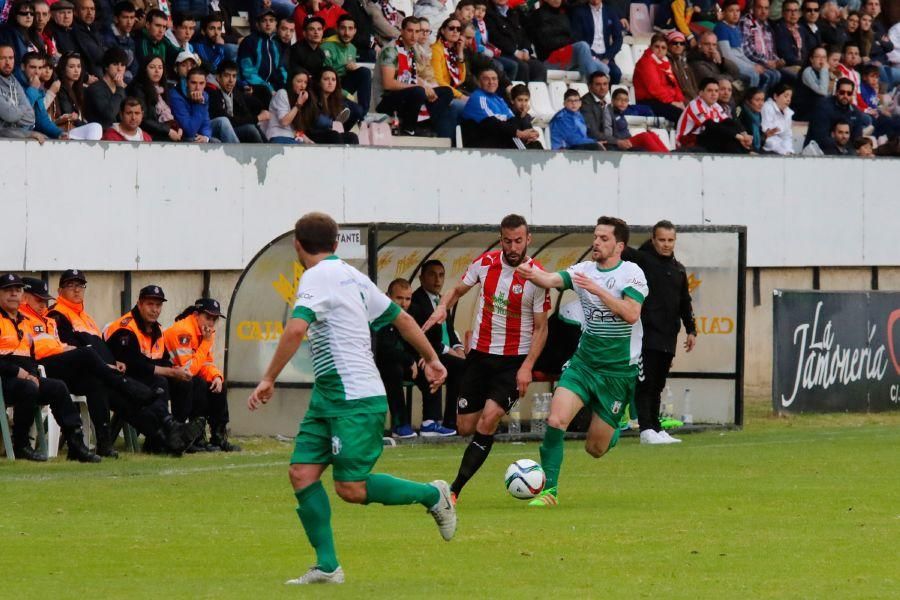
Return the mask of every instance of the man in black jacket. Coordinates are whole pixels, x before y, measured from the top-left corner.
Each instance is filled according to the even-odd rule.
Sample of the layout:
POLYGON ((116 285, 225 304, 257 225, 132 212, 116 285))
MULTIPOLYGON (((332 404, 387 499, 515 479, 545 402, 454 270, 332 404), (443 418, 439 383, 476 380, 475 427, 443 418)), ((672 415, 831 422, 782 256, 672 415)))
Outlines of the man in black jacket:
POLYGON ((75 42, 81 55, 85 71, 99 78, 103 76, 102 60, 104 53, 104 47, 99 25, 95 24, 96 12, 94 0, 76 0, 75 20, 72 31, 75 42))
POLYGON ((539 59, 550 68, 579 71, 584 80, 588 80, 592 73, 599 71, 609 74, 609 67, 593 56, 590 45, 583 41, 576 41, 572 31, 568 13, 562 5, 562 0, 545 0, 536 11, 532 11, 529 24, 529 32, 539 59))
POLYGON ((532 44, 523 25, 525 14, 522 9, 510 9, 508 5, 509 0, 492 0, 488 8, 485 18, 485 23, 490 43, 498 48, 503 53, 495 59, 502 64, 509 79, 526 83, 533 81, 546 82, 547 74, 547 69, 545 65, 531 54, 532 44))
POLYGON ((622 259, 637 263, 647 278, 650 294, 642 305, 641 318, 643 330, 642 363, 635 394, 642 444, 668 444, 681 442, 661 429, 659 418, 661 396, 676 350, 677 337, 682 323, 688 333, 684 346, 687 353, 693 349, 696 341, 696 331, 686 269, 674 256, 676 236, 675 226, 669 221, 661 220, 653 227, 651 238, 637 250, 626 248, 622 255, 622 259))
MULTIPOLYGON (((463 346, 454 330, 452 313, 440 327, 432 327, 426 332, 426 336, 447 370, 445 406, 441 423, 441 390, 431 393, 427 382, 422 374, 415 380, 423 396, 423 420, 420 432, 422 436, 455 436, 456 404, 459 393, 459 385, 465 361, 463 346)), ((440 295, 445 276, 445 269, 440 260, 426 260, 420 271, 420 286, 412 295, 409 312, 420 326, 426 322, 440 301, 440 295)))
POLYGON ((851 134, 851 139, 856 139, 861 136, 865 126, 866 116, 853 105, 856 95, 855 85, 850 79, 842 78, 836 82, 834 95, 820 98, 817 102, 810 117, 809 126, 804 144, 804 146, 815 140, 821 149, 830 143, 832 129, 837 121, 845 121, 850 124, 851 134))
MULTIPOLYGON (((391 428, 392 436, 399 439, 405 439, 418 437, 411 427, 411 407, 407 405, 404 391, 403 382, 415 380, 418 376, 417 357, 400 335, 397 329, 391 324, 379 329, 375 334, 375 363, 385 387, 391 416, 391 428)), ((411 284, 405 279, 399 278, 392 281, 387 288, 387 294, 391 300, 404 310, 408 310, 411 303, 412 291, 411 284)))
POLYGON ((269 119, 269 113, 254 96, 246 93, 236 86, 238 77, 238 66, 234 61, 224 60, 220 63, 216 76, 218 87, 208 86, 207 91, 209 98, 209 114, 211 119, 222 117, 227 117, 241 143, 263 143, 266 139, 259 126, 259 122, 269 119))

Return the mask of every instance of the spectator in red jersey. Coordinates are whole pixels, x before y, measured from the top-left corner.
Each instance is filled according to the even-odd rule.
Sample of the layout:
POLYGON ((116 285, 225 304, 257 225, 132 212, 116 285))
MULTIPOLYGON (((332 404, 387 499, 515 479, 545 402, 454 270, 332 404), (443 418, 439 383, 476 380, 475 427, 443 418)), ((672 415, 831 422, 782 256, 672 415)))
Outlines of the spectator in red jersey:
POLYGON ((651 44, 636 64, 633 79, 637 103, 649 106, 657 116, 661 116, 672 122, 677 122, 685 108, 685 99, 667 56, 668 45, 665 36, 656 33, 651 39, 651 44))
POLYGON ((526 254, 531 238, 526 221, 521 215, 509 214, 500 223, 500 250, 488 251, 472 262, 459 284, 443 297, 423 326, 426 333, 446 320, 449 309, 474 286, 480 285, 478 306, 458 402, 457 427, 462 435, 474 435, 464 453, 457 476, 450 488, 455 497, 459 495, 464 486, 483 464, 490 452, 500 420, 526 391, 532 380, 532 369, 545 344, 547 336, 547 314, 550 309, 549 292, 522 278, 515 270, 519 265, 526 264, 540 269, 541 265, 526 254))
POLYGON ((719 93, 718 82, 710 77, 700 82, 700 95, 688 105, 678 122, 676 143, 679 149, 690 149, 724 153, 745 153, 751 148, 752 138, 733 120, 726 117, 717 102, 719 93))
POLYGON ((306 0, 298 3, 293 16, 296 30, 298 37, 302 37, 303 27, 308 17, 312 16, 321 17, 324 21, 324 29, 326 37, 336 33, 337 23, 339 17, 348 13, 339 5, 334 3, 329 0, 306 0))
POLYGON ((142 130, 140 126, 143 119, 143 108, 139 100, 132 97, 128 97, 122 103, 120 111, 119 120, 104 132, 102 139, 107 141, 130 142, 149 142, 153 140, 150 135, 142 130))

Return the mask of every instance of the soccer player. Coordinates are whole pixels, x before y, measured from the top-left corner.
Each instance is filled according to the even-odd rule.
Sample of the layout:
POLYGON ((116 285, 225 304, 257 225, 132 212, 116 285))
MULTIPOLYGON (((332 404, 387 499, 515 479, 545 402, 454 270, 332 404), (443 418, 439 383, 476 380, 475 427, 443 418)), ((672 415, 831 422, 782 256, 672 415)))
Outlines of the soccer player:
POLYGON ((623 411, 633 397, 642 343, 641 306, 649 291, 644 274, 636 264, 621 260, 621 254, 628 242, 629 230, 624 220, 605 216, 598 219, 592 246, 592 261, 583 262, 556 273, 547 273, 524 264, 517 268, 518 275, 544 288, 574 289, 580 301, 585 322, 577 350, 565 367, 552 400, 546 431, 540 451, 541 463, 547 477, 544 491, 530 502, 530 506, 555 506, 558 502, 558 480, 564 452, 564 435, 568 425, 582 406, 588 406, 593 413, 585 446, 586 451, 596 459, 602 456, 618 441, 619 431, 618 425, 623 411))
POLYGON ((336 556, 330 520, 330 502, 320 479, 327 466, 332 465, 336 493, 350 503, 395 505, 422 504, 434 518, 444 539, 450 541, 456 530, 456 515, 448 484, 440 480, 426 485, 370 472, 382 451, 382 433, 387 407, 385 390, 375 366, 371 347, 370 328, 376 330, 391 323, 424 359, 425 376, 434 389, 446 378, 446 371, 415 321, 382 293, 367 277, 334 255, 337 246, 338 226, 332 218, 322 213, 309 213, 296 222, 294 246, 300 262, 306 270, 300 281, 295 307, 264 376, 248 400, 248 409, 255 410, 273 398, 274 381, 308 334, 314 368, 315 380, 309 407, 296 437, 289 474, 298 504, 297 512, 316 555, 316 564, 300 577, 285 582, 289 584, 344 583, 344 574, 336 556))
POLYGON ((448 310, 477 283, 482 284, 477 311, 458 402, 457 430, 460 435, 475 434, 465 451, 455 480, 451 486, 455 501, 464 486, 483 464, 491 450, 499 421, 525 392, 532 379, 532 369, 545 344, 547 336, 547 313, 550 307, 549 293, 518 275, 515 269, 520 265, 540 267, 526 252, 531 239, 525 219, 519 215, 512 214, 505 217, 500 224, 500 249, 484 253, 470 265, 459 284, 441 299, 433 314, 423 326, 424 331, 446 319, 448 310))

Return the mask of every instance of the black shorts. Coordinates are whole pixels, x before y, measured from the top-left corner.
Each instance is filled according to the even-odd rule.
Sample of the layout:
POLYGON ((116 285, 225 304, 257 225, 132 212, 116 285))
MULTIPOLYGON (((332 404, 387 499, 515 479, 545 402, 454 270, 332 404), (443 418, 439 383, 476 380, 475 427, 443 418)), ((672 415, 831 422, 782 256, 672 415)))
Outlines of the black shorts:
POLYGON ((457 405, 459 414, 469 414, 482 411, 488 399, 494 401, 508 412, 518 398, 516 375, 526 356, 503 356, 488 354, 472 349, 467 356, 464 374, 460 386, 460 393, 457 405))

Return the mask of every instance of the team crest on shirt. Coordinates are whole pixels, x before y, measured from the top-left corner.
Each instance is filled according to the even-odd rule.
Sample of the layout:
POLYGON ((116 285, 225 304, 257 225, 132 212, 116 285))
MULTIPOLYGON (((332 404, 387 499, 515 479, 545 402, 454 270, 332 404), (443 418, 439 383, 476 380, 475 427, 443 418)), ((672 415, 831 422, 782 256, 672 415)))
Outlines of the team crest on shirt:
POLYGON ((615 401, 612 406, 610 411, 614 414, 618 414, 620 411, 622 407, 622 403, 619 401, 615 401))
POLYGON ((333 436, 331 440, 332 444, 332 455, 337 455, 341 453, 342 447, 342 443, 341 439, 337 436, 333 436))
POLYGON ((614 288, 615 284, 615 279, 611 277, 606 280, 605 285, 608 290, 612 290, 614 288))
POLYGON ((468 403, 466 399, 464 398, 459 398, 458 402, 458 406, 460 409, 464 409, 467 407, 468 403))
POLYGON ((513 294, 520 294, 522 293, 524 288, 521 284, 516 283, 512 286, 511 290, 513 294))

